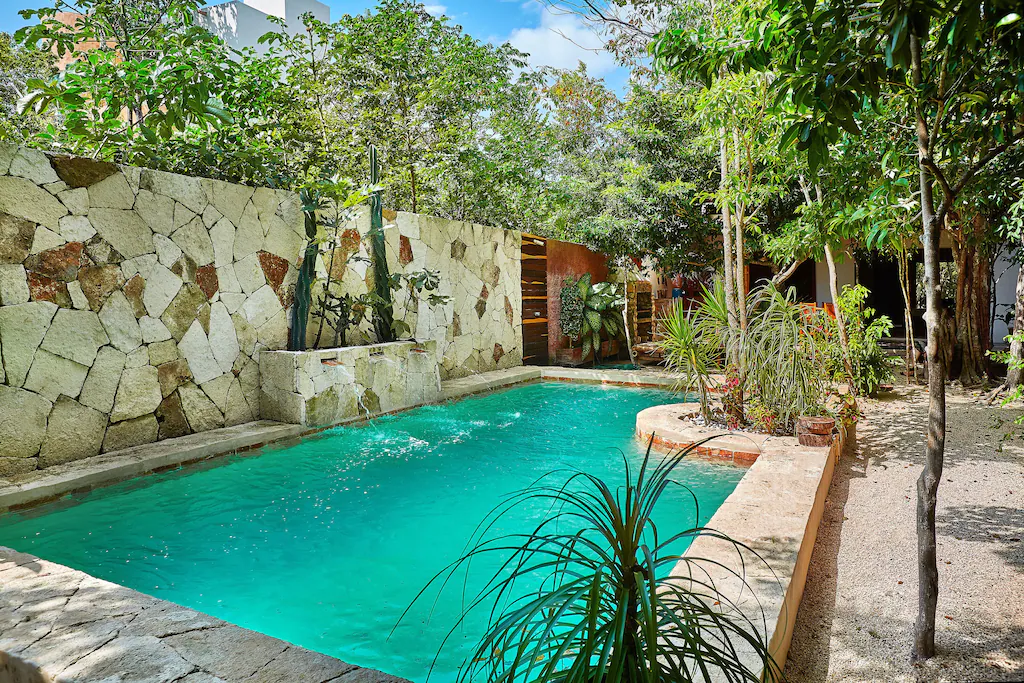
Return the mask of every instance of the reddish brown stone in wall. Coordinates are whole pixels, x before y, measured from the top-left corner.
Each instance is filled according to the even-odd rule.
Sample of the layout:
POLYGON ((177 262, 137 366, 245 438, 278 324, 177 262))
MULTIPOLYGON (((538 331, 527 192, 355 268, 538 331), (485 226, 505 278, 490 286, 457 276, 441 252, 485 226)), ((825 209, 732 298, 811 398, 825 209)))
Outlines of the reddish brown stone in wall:
POLYGON ((289 264, 286 259, 265 251, 259 251, 258 256, 259 262, 268 282, 276 293, 279 291, 287 273, 289 264))
POLYGON ((72 308, 72 303, 66 283, 30 271, 26 274, 31 301, 48 301, 64 308, 72 308))
POLYGON ((87 266, 80 269, 77 279, 93 311, 99 311, 111 292, 121 287, 124 281, 120 267, 112 264, 98 266, 87 266))
POLYGON ((382 218, 387 221, 392 221, 396 220, 397 216, 397 211, 390 209, 382 209, 382 218))
POLYGON ((128 280, 123 289, 125 295, 131 305, 136 318, 141 318, 147 314, 143 298, 145 287, 145 281, 141 274, 137 274, 128 280))
POLYGON ((510 299, 505 295, 505 311, 507 323, 509 326, 513 326, 514 316, 514 310, 511 303, 510 299))
POLYGON ((495 343, 493 350, 493 359, 496 364, 505 354, 504 350, 500 343, 495 343))
POLYGON ((196 269, 195 282, 204 293, 210 300, 219 289, 219 279, 214 265, 210 264, 196 269))
POLYGON ((400 235, 399 261, 404 267, 413 261, 413 253, 411 243, 408 237, 404 235, 400 235))
POLYGON ((353 228, 350 228, 343 231, 338 242, 338 248, 343 249, 351 253, 355 252, 359 249, 361 241, 361 237, 357 229, 353 228))
POLYGON ((80 242, 71 242, 61 246, 44 251, 29 257, 25 262, 26 269, 52 279, 68 282, 75 280, 81 267, 87 263, 87 258, 84 254, 84 245, 80 242))

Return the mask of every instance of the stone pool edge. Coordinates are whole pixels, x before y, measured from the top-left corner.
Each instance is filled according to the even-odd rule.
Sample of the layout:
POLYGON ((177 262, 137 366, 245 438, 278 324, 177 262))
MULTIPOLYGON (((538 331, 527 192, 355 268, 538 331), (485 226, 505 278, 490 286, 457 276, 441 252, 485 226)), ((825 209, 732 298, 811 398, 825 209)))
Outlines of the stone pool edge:
POLYGON ((0 623, 0 679, 6 673, 18 680, 74 683, 107 680, 156 681, 172 683, 217 683, 295 681, 307 683, 408 683, 407 680, 345 662, 89 575, 89 574, 0 546, 0 605, 5 617, 0 623), (24 601, 15 605, 12 597, 21 597, 24 601))
MULTIPOLYGON (((733 606, 751 623, 758 624, 774 663, 780 671, 784 668, 826 499, 839 458, 855 449, 855 431, 840 428, 830 447, 802 447, 795 437, 769 437, 759 444, 745 443, 743 449, 754 447, 759 452, 731 494, 721 504, 705 527, 732 540, 736 545, 710 535, 697 536, 671 574, 685 581, 691 578, 714 585, 714 590, 707 593, 710 600, 733 606)), ((744 642, 733 642, 750 671, 760 671, 762 680, 768 679, 761 658, 744 642)), ((638 414, 637 438, 650 438, 660 420, 647 420, 645 425, 638 414)), ((737 448, 737 439, 723 434, 723 447, 737 448)), ((654 440, 660 450, 673 450, 679 444, 654 440)), ((689 405, 675 404, 679 412, 693 412, 689 405)), ((714 449, 714 438, 703 446, 714 449)))

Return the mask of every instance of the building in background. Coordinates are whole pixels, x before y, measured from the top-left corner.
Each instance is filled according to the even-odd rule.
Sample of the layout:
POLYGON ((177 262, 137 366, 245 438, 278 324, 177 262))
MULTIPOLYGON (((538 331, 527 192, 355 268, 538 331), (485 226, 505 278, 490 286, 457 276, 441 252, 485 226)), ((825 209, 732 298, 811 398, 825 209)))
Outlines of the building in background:
POLYGON ((267 52, 267 46, 259 44, 259 38, 268 32, 277 31, 278 27, 270 18, 274 17, 285 20, 290 32, 296 32, 302 28, 301 16, 309 12, 316 20, 330 23, 330 8, 317 0, 230 0, 225 3, 207 6, 200 10, 199 23, 221 39, 229 46, 236 49, 252 48, 259 54, 267 52))

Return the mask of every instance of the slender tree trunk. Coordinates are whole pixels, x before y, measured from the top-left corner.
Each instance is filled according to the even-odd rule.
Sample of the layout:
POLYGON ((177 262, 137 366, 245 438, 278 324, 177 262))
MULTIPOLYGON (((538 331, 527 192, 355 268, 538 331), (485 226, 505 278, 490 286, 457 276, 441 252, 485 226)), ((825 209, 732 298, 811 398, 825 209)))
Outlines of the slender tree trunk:
MULTIPOLYGON (((732 227, 730 207, 728 200, 723 198, 721 204, 721 214, 722 222, 724 286, 728 316, 730 341, 729 346, 730 363, 738 365, 738 347, 735 341, 738 335, 739 323, 736 290, 734 279, 735 271, 732 240, 732 227)), ((728 161, 728 144, 724 129, 720 143, 720 170, 721 174, 720 187, 723 191, 728 183, 729 166, 728 161)))
POLYGON ((838 333, 843 356, 844 365, 849 381, 850 392, 856 394, 855 376, 852 363, 848 337, 844 317, 839 305, 839 287, 834 255, 831 247, 826 240, 824 247, 824 251, 829 274, 829 285, 834 307, 838 333))
MULTIPOLYGON (((745 207, 737 202, 734 219, 735 227, 736 271, 737 293, 737 305, 740 331, 745 332, 747 328, 747 318, 746 301, 748 292, 745 269, 744 238, 744 221, 745 207)), ((742 172, 740 152, 741 149, 738 130, 734 127, 733 131, 734 155, 735 168, 738 176, 742 172)))
POLYGON ((905 348, 906 376, 908 380, 912 376, 917 380, 917 368, 915 354, 913 323, 913 310, 911 298, 909 270, 909 254, 907 248, 901 248, 897 254, 897 260, 901 290, 903 296, 904 304, 905 348))
MULTIPOLYGON (((1024 266, 1018 268, 1018 272, 1015 295, 1014 335, 1024 334, 1024 266)), ((1014 388, 1024 383, 1024 368, 1011 369, 1008 371, 1006 383, 1009 388, 1014 388)), ((1024 360, 1024 341, 1013 339, 1010 344, 1010 352, 1013 357, 1024 360)))
MULTIPOLYGON (((915 626, 913 657, 919 661, 935 655, 935 621, 939 584, 938 579, 935 520, 938 488, 942 477, 946 423, 945 396, 945 370, 940 359, 940 309, 942 305, 939 260, 940 220, 935 214, 932 179, 927 167, 931 149, 927 119, 922 105, 918 104, 916 114, 917 142, 918 146, 926 301, 927 352, 929 401, 925 464, 917 482, 918 586, 919 609, 915 626)), ((910 33, 913 80, 916 89, 921 89, 921 42, 913 28, 910 33)))

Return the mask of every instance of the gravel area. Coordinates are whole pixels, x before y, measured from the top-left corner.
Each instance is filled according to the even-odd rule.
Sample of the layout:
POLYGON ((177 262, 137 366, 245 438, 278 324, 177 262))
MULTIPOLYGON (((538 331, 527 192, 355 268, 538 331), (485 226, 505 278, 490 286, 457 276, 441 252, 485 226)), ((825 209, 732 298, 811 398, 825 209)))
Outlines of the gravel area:
POLYGON ((926 394, 918 387, 900 387, 883 399, 862 401, 865 418, 858 427, 858 453, 843 458, 836 471, 818 535, 785 671, 787 681, 1024 681, 1024 432, 1011 423, 1021 410, 982 406, 968 393, 951 389, 948 394, 946 458, 943 479, 939 489, 938 540, 940 587, 936 636, 938 656, 919 666, 909 662, 917 605, 916 546, 916 479, 924 462, 923 435, 927 405, 926 394))

